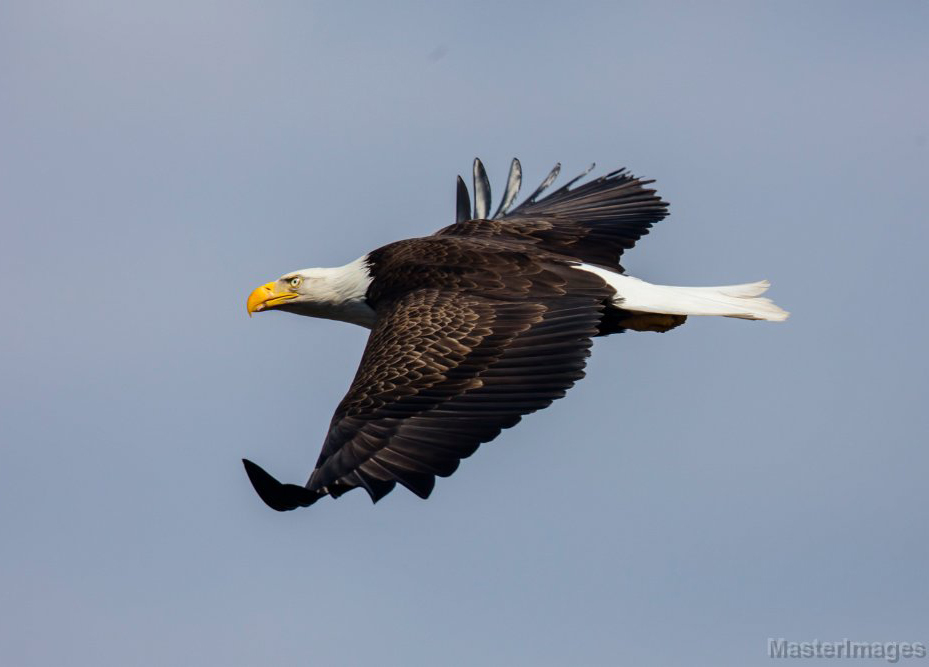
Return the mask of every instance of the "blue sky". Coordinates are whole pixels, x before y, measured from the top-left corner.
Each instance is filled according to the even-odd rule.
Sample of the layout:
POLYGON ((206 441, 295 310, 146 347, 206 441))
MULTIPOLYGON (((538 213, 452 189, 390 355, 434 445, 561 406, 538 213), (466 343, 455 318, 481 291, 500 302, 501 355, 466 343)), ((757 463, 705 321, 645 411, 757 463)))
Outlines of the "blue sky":
POLYGON ((364 665, 767 664, 767 638, 929 642, 927 383, 925 280, 929 167, 927 4, 918 2, 652 3, 429 3, 169 2, 0 2, 0 269, 7 300, 0 333, 0 661, 5 665, 327 664, 364 665), (333 409, 351 380, 366 337, 359 327, 274 313, 247 319, 244 300, 252 288, 293 268, 339 265, 391 240, 430 233, 454 219, 454 177, 479 155, 499 194, 510 157, 520 157, 528 185, 558 161, 571 173, 593 161, 654 178, 672 213, 623 261, 630 273, 654 282, 710 285, 769 278, 772 297, 794 315, 785 325, 699 318, 666 335, 630 334, 597 341, 587 377, 567 397, 479 450, 425 502, 400 489, 374 507, 361 492, 285 515, 266 509, 253 493, 239 463, 247 455, 287 482, 306 479, 333 409))

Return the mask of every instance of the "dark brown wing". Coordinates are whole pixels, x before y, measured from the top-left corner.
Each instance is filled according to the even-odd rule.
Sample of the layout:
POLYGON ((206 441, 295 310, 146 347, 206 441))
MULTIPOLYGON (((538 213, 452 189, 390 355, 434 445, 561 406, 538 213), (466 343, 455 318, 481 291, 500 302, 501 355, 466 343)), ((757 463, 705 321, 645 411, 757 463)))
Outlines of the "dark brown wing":
POLYGON ((405 294, 382 313, 371 334, 354 381, 335 413, 316 468, 306 486, 282 485, 252 463, 245 464, 254 485, 266 503, 279 511, 307 505, 326 494, 337 496, 353 488, 363 487, 375 502, 400 483, 422 497, 430 495, 436 476, 448 476, 482 443, 492 440, 503 429, 516 425, 521 416, 546 407, 582 377, 586 359, 601 316, 601 301, 592 295, 565 296, 534 301, 502 301, 467 293, 422 289, 405 294))
MULTIPOLYGON (((615 269, 623 252, 633 246, 653 225, 668 216, 668 205, 648 185, 655 181, 640 179, 621 169, 574 188, 573 184, 588 173, 590 169, 546 197, 538 198, 557 177, 561 167, 557 165, 534 193, 513 210, 508 210, 519 188, 521 170, 518 160, 514 160, 503 199, 494 219, 461 220, 466 208, 461 204, 468 199, 467 188, 459 178, 458 191, 458 222, 435 233, 441 236, 452 236, 515 239, 531 243, 540 249, 615 269)), ((480 194, 479 201, 489 200, 490 194, 482 166, 476 160, 475 171, 475 185, 480 194)))

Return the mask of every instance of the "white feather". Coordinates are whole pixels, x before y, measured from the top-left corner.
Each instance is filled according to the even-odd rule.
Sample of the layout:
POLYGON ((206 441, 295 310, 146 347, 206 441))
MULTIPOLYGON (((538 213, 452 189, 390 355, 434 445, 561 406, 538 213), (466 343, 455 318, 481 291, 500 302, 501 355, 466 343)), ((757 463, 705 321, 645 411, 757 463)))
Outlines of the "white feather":
POLYGON ((614 304, 626 310, 649 313, 684 315, 711 315, 758 320, 785 321, 790 314, 778 307, 769 299, 759 296, 767 290, 770 284, 767 280, 744 284, 710 287, 691 287, 656 285, 639 279, 587 264, 579 264, 577 268, 601 276, 615 291, 614 304))

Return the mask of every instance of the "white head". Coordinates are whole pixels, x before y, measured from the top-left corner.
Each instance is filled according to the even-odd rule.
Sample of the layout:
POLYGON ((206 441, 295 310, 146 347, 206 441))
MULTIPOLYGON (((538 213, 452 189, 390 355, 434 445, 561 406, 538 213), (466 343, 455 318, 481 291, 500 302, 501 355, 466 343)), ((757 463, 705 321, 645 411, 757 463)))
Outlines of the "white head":
POLYGON ((249 314, 269 310, 281 310, 301 315, 345 321, 370 328, 373 324, 375 314, 366 301, 366 293, 372 279, 369 273, 365 256, 342 267, 330 268, 312 268, 289 272, 279 278, 254 290, 248 298, 247 309, 249 314))

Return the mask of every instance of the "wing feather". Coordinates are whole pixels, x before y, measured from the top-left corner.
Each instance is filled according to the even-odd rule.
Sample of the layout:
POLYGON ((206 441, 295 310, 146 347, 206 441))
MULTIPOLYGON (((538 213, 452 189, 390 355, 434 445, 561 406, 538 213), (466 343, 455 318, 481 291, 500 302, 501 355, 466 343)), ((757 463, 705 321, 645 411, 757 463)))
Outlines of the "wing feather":
POLYGON ((499 205, 493 217, 498 218, 504 215, 508 212, 516 198, 520 189, 522 176, 521 165, 518 159, 513 158, 508 175, 506 189, 499 205))
POLYGON ((474 193, 475 200, 474 205, 475 217, 478 219, 485 219, 489 217, 489 212, 491 200, 491 189, 489 180, 482 162, 476 157, 473 164, 473 179, 475 192, 474 193))
MULTIPOLYGON (((641 237, 649 233, 650 228, 668 215, 668 206, 649 185, 655 181, 637 178, 622 168, 575 187, 576 183, 592 170, 593 165, 565 185, 543 197, 543 193, 554 181, 560 170, 560 163, 548 175, 534 192, 518 206, 511 208, 517 192, 508 187, 494 220, 462 220, 439 231, 435 235, 508 239, 528 243, 546 251, 622 271, 619 261, 624 251, 632 248, 641 237)), ((520 181, 520 176, 513 177, 512 167, 510 180, 520 181)))
POLYGON ((584 375, 584 365, 601 316, 599 298, 590 294, 523 302, 499 301, 472 294, 425 289, 405 294, 384 313, 374 327, 354 381, 336 411, 316 467, 305 488, 281 484, 262 471, 279 489, 266 483, 262 498, 277 510, 293 509, 327 494, 338 496, 352 488, 363 487, 375 503, 399 483, 424 499, 432 492, 436 476, 447 477, 482 444, 520 421, 522 416, 548 406, 584 375))
POLYGON ((458 175, 457 179, 456 202, 456 223, 466 222, 471 219, 471 211, 470 196, 467 187, 462 178, 458 175))
POLYGON ((561 166, 560 162, 554 166, 546 177, 533 193, 529 196, 524 204, 535 202, 538 197, 551 185, 560 173, 561 166))

